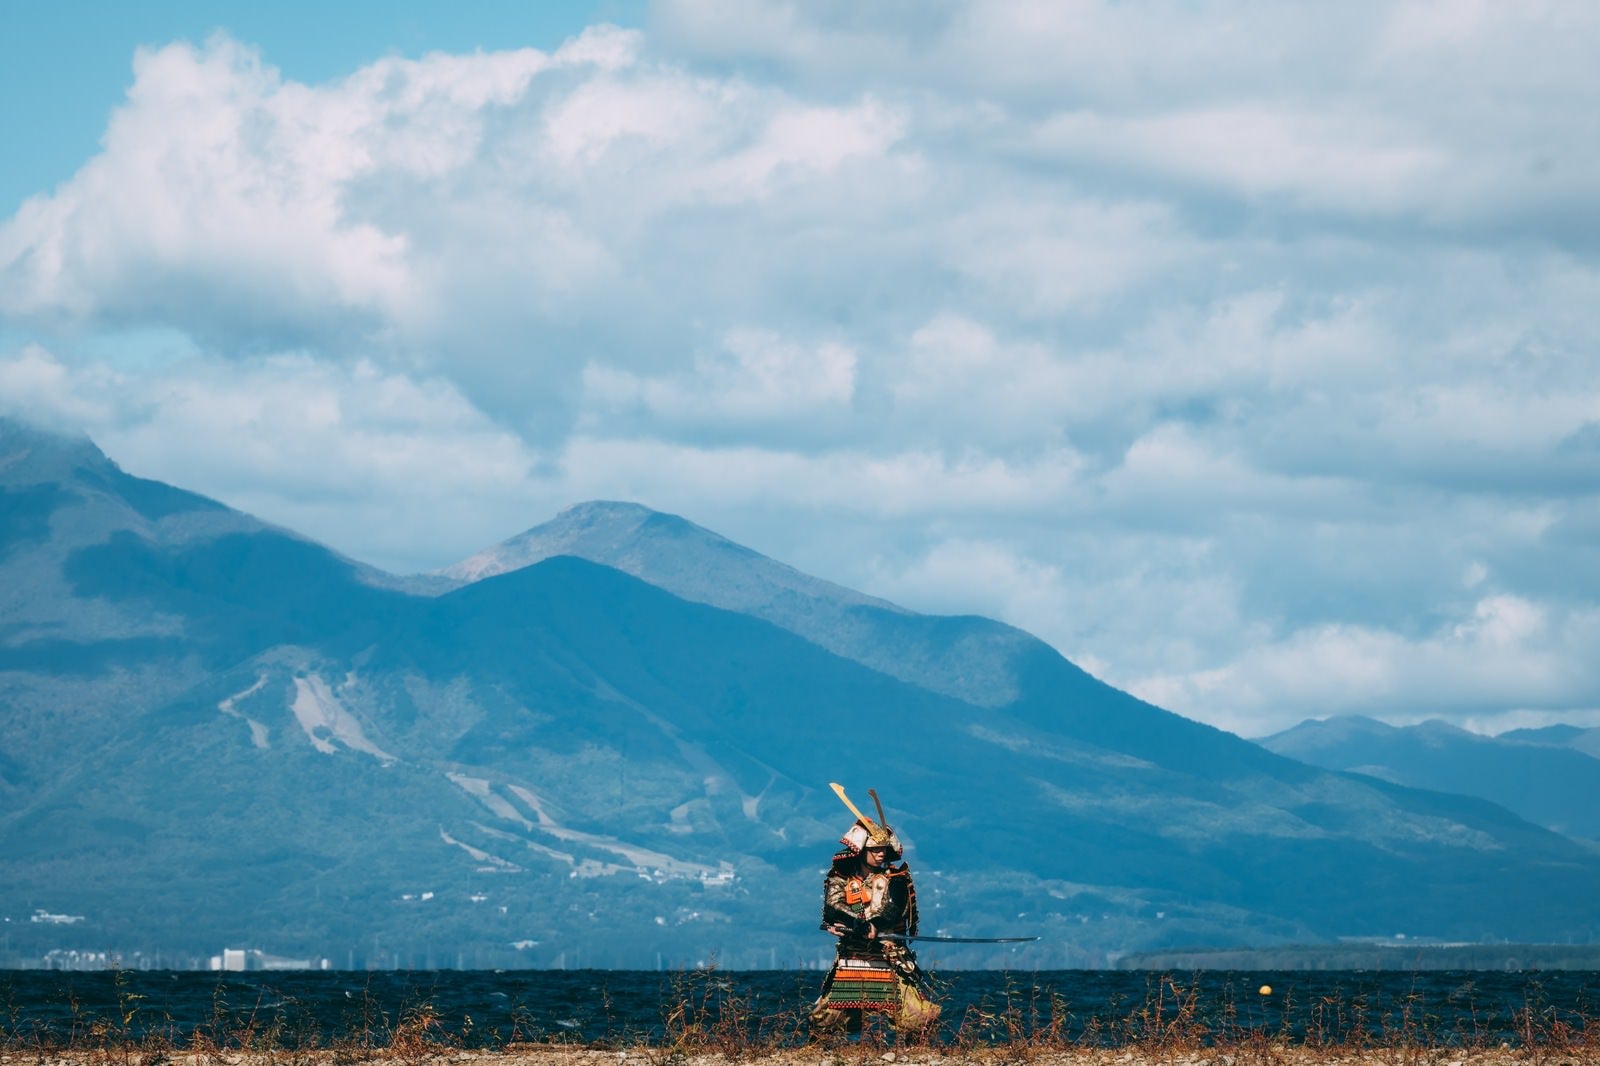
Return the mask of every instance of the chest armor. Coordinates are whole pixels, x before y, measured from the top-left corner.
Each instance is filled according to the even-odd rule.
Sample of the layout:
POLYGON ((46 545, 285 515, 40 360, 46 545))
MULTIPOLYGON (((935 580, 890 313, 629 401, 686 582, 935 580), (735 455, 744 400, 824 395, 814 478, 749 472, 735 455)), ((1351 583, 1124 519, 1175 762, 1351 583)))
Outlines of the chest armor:
POLYGON ((862 877, 858 876, 849 878, 844 885, 843 901, 846 909, 860 918, 869 919, 881 913, 888 900, 889 879, 886 873, 875 872, 862 877))

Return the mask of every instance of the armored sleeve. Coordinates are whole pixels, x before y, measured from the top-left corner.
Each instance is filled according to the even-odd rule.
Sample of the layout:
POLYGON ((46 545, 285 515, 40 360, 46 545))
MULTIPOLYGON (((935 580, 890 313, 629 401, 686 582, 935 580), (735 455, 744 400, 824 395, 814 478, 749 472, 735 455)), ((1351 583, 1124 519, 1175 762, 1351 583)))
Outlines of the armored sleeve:
POLYGON ((911 912, 913 891, 908 867, 891 870, 888 880, 888 889, 883 907, 872 923, 881 931, 903 933, 907 931, 907 922, 911 912))
POLYGON ((844 901, 846 879, 837 872, 830 872, 825 879, 823 897, 821 927, 825 929, 833 925, 843 925, 852 929, 858 919, 847 907, 844 901))

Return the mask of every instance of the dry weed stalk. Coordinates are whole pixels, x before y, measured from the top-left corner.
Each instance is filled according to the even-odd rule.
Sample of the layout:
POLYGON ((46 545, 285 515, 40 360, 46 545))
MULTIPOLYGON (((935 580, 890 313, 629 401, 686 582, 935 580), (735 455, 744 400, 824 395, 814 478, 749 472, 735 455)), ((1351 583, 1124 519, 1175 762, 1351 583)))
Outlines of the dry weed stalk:
MULTIPOLYGON (((1199 983, 1163 976, 1148 985, 1143 1000, 1083 1019, 1074 1016, 1065 998, 1037 985, 1008 982, 1003 992, 968 1009, 947 1031, 916 1047, 896 1039, 885 1017, 872 1017, 858 1038, 831 1048, 809 1044, 804 1012, 770 1009, 713 966, 677 974, 657 1032, 614 1035, 601 1042, 542 1037, 527 1014, 516 1015, 508 1042, 489 1032, 475 1049, 470 1015, 453 1027, 430 999, 407 1004, 392 1015, 369 991, 352 998, 343 1027, 330 1036, 306 1012, 285 1014, 284 1004, 258 1001, 242 1012, 231 1009, 219 984, 209 1020, 182 1038, 169 1018, 149 1019, 147 1006, 119 980, 115 1009, 103 1017, 90 1016, 74 1001, 63 1032, 29 1019, 11 998, 0 1013, 0 1066, 427 1066, 444 1061, 469 1060, 481 1066, 696 1066, 709 1060, 780 1066, 878 1066, 890 1057, 906 1066, 1275 1066, 1600 1066, 1600 1026, 1588 1021, 1587 1011, 1553 1007, 1536 991, 1516 1013, 1511 1032, 1500 1042, 1504 1029, 1469 1012, 1469 1026, 1435 1015, 1415 992, 1378 1011, 1364 998, 1322 997, 1291 1027, 1290 1000, 1263 1012, 1255 999, 1203 1009, 1199 983)), ((618 1032, 605 994, 606 1033, 618 1032)))
POLYGON ((662 1040, 658 1045, 642 1042, 654 1066, 682 1063, 692 1056, 714 1054, 728 1059, 745 1060, 800 1043, 800 1020, 790 1011, 761 1012, 755 999, 738 994, 732 981, 722 976, 714 965, 680 973, 674 976, 672 998, 664 1007, 662 1040))

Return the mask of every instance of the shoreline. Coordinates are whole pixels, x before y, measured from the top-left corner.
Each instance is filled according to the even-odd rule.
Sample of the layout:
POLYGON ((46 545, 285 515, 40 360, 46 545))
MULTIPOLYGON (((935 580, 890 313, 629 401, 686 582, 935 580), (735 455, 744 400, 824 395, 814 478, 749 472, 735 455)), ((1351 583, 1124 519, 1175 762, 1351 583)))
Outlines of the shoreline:
POLYGON ((649 1045, 609 1048, 556 1044, 511 1045, 499 1050, 462 1050, 429 1046, 376 1049, 258 1050, 221 1049, 167 1052, 152 1049, 105 1047, 76 1050, 12 1049, 0 1051, 0 1066, 697 1066, 868 1066, 1237 1066, 1359 1066, 1370 1063, 1386 1066, 1526 1066, 1530 1063, 1574 1064, 1600 1062, 1600 1047, 1465 1047, 1377 1044, 1358 1047, 1292 1045, 1270 1042, 1221 1048, 1180 1046, 1083 1048, 1018 1046, 942 1047, 892 1047, 869 1041, 834 1047, 814 1046, 768 1049, 689 1049, 649 1045))

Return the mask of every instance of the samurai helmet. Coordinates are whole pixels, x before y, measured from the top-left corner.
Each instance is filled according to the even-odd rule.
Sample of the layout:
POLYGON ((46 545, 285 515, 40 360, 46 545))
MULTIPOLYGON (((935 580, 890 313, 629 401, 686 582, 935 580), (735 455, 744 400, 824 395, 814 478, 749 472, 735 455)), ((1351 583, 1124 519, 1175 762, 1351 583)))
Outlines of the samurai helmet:
POLYGON ((892 828, 887 825, 882 806, 875 790, 869 788, 869 794, 873 798, 879 818, 876 822, 866 816, 848 799, 842 786, 835 783, 830 786, 856 819, 840 840, 843 850, 836 855, 836 859, 859 855, 866 847, 883 847, 889 849, 891 861, 900 859, 903 854, 903 846, 892 828))
POLYGON ((852 824, 840 840, 844 850, 839 854, 858 855, 868 847, 884 847, 888 849, 890 860, 899 860, 903 854, 903 848, 899 839, 891 827, 867 821, 859 820, 852 824))

